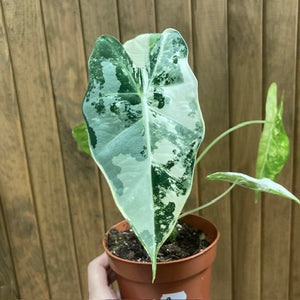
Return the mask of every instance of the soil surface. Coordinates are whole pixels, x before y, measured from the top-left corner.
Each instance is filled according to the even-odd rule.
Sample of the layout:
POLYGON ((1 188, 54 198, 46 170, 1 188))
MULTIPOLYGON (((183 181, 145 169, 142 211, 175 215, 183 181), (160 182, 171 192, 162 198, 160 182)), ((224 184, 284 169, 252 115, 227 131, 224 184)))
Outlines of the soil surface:
MULTIPOLYGON (((180 222, 176 225, 178 232, 178 234, 174 241, 167 240, 160 249, 157 258, 157 262, 163 262, 181 259, 195 254, 203 250, 211 244, 205 239, 205 234, 199 230, 197 230, 184 223, 180 222)), ((113 228, 109 233, 107 240, 107 247, 111 253, 121 258, 134 261, 143 262, 150 262, 150 259, 140 242, 134 233, 132 229, 120 232, 116 229, 113 228)))

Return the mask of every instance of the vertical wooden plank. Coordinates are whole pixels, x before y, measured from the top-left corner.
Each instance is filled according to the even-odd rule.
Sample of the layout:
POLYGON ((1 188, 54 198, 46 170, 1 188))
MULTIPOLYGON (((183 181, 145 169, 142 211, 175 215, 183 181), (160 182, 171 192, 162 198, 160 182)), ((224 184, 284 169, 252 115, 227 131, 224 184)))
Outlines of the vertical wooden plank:
MULTIPOLYGON (((278 84, 278 93, 280 98, 282 91, 285 90, 284 113, 283 118, 286 130, 292 142, 294 137, 293 129, 294 125, 295 81, 296 67, 297 23, 297 13, 298 0, 277 0, 275 1, 265 1, 264 7, 264 95, 266 95, 269 84, 274 81, 278 84)), ((263 209, 262 256, 262 299, 289 299, 290 254, 291 208, 291 201, 266 195, 263 204, 263 209)), ((293 168, 293 143, 291 143, 291 156, 278 181, 290 190, 292 188, 293 168)))
MULTIPOLYGON (((227 0, 219 0, 214 2, 196 1, 193 2, 193 23, 195 62, 195 69, 199 84, 199 95, 200 103, 206 125, 206 132, 205 139, 200 149, 203 149, 217 136, 229 127, 228 79, 227 34, 227 0)), ((212 294, 212 299, 231 299, 231 225, 230 200, 228 195, 214 206, 203 211, 202 214, 209 219, 214 222, 220 231, 221 235, 218 247, 218 252, 216 260, 213 267, 213 276, 211 292, 212 294)), ((206 181, 205 176, 217 171, 226 171, 230 169, 229 154, 229 139, 226 138, 213 148, 199 164, 200 171, 199 182, 200 199, 202 203, 208 202, 222 193, 228 188, 227 184, 206 181)))
MULTIPOLYGON (((97 37, 103 34, 110 34, 119 39, 118 13, 116 0, 106 0, 102 1, 94 0, 81 0, 81 7, 82 23, 84 35, 86 58, 86 62, 90 55, 97 37)), ((123 219, 118 209, 115 204, 108 185, 104 177, 100 172, 101 191, 102 197, 103 211, 106 230, 123 219)))
MULTIPOLYGON (((29 0, 25 2, 21 0, 14 1, 2 1, 4 10, 13 65, 19 102, 28 161, 34 197, 35 197, 42 242, 50 287, 50 297, 54 299, 72 299, 81 298, 77 264, 75 255, 73 235, 70 220, 69 205, 66 190, 56 116, 52 91, 41 12, 40 2, 36 0, 29 0)), ((24 210, 20 206, 18 210, 24 210)))
MULTIPOLYGON (((162 32, 168 28, 173 28, 179 31, 187 43, 189 50, 189 62, 192 69, 194 68, 193 61, 193 42, 192 21, 191 2, 184 0, 167 0, 163 1, 155 1, 156 23, 156 28, 157 32, 162 32), (175 18, 178 14, 180 12, 180 18, 175 18)), ((193 183, 193 187, 190 195, 184 208, 184 210, 189 210, 194 208, 199 205, 198 187, 197 180, 198 182, 198 171, 196 167, 195 171, 193 183)))
MULTIPOLYGON (((230 102, 231 126, 244 121, 254 119, 261 119, 262 71, 262 1, 256 0, 228 0, 229 28, 228 34, 229 38, 230 102)), ((235 188, 232 194, 232 253, 233 267, 232 271, 233 277, 233 299, 260 300, 260 237, 261 225, 260 204, 255 204, 253 191, 235 188)), ((254 125, 235 132, 232 136, 231 142, 231 167, 232 171, 242 172, 250 175, 255 176, 255 164, 257 152, 257 146, 260 132, 258 126, 254 125)))
MULTIPOLYGON (((299 234, 300 226, 300 208, 298 204, 293 204, 292 224, 291 245, 290 273, 289 284, 289 296, 291 300, 296 300, 300 299, 300 263, 299 252, 300 238, 299 234)), ((296 141, 295 154, 296 154, 294 167, 296 176, 294 181, 295 183, 294 193, 299 197, 300 193, 299 185, 300 179, 300 175, 299 167, 300 163, 299 158, 299 141, 296 141)), ((297 121, 297 132, 299 132, 299 121, 297 121)), ((299 107, 299 98, 297 107, 299 107)))
MULTIPOLYGON (((299 233, 300 229, 300 206, 293 203, 292 208, 292 223, 291 245, 290 276, 290 293, 289 295, 291 300, 295 300, 300 299, 300 258, 299 253, 300 237, 299 233)), ((295 115, 295 122, 294 145, 294 158, 293 162, 294 176, 294 181, 293 190, 295 195, 300 196, 300 184, 299 186, 300 178, 300 122, 300 57, 300 14, 300 7, 298 2, 298 33, 297 50, 296 73, 296 92, 295 115)))
POLYGON ((81 13, 82 19, 82 23, 85 47, 87 58, 89 57, 94 46, 94 44, 97 38, 98 37, 103 34, 109 34, 117 38, 119 37, 118 17, 116 0, 80 0, 81 13))
POLYGON ((71 211, 72 223, 75 239, 76 250, 84 298, 88 298, 87 275, 87 266, 90 261, 99 254, 102 248, 101 239, 104 235, 104 225, 99 186, 99 178, 96 165, 93 160, 77 148, 76 142, 72 138, 71 132, 73 127, 84 122, 81 109, 82 99, 87 85, 86 72, 86 66, 82 33, 79 4, 72 1, 52 1, 41 1, 44 19, 54 96, 56 101, 57 114, 63 157, 64 166, 71 211))
POLYGON ((151 33, 156 32, 155 19, 155 15, 154 0, 118 0, 119 23, 120 31, 120 37, 123 43, 139 34, 146 33, 151 33))
POLYGON ((8 239, 4 217, 1 202, 1 197, 0 200, 0 242, 1 240, 0 247, 0 299, 15 299, 20 298, 18 290, 13 262, 11 255, 10 246, 8 239))
MULTIPOLYGON (((1 299, 10 299, 21 298, 28 299, 49 298, 47 280, 35 211, 28 173, 28 169, 26 161, 26 153, 23 139, 19 112, 17 95, 15 90, 13 74, 6 35, 2 9, 2 5, 0 5, 0 80, 1 84, 0 93, 0 117, 2 130, 0 148, 0 175, 1 207, 6 220, 6 226, 11 249, 12 258, 16 273, 16 277, 18 288, 14 282, 13 267, 10 262, 8 249, 3 247, 7 246, 5 234, 4 223, 1 216, 1 249, 6 252, 1 253, 1 272, 5 275, 8 270, 10 277, 11 291, 1 289, 1 299), (2 296, 2 292, 11 292, 11 298, 2 296)), ((6 13, 12 13, 7 10, 6 13)))

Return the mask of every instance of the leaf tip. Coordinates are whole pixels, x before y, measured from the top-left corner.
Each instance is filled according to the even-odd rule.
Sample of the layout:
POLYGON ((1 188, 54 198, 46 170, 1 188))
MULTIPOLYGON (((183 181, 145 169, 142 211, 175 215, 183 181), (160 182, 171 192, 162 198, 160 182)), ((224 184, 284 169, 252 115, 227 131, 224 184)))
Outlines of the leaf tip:
POLYGON ((296 203, 300 205, 300 200, 296 197, 292 200, 295 200, 296 203))
POLYGON ((276 93, 277 91, 277 83, 276 82, 272 82, 269 86, 269 91, 274 90, 276 93))

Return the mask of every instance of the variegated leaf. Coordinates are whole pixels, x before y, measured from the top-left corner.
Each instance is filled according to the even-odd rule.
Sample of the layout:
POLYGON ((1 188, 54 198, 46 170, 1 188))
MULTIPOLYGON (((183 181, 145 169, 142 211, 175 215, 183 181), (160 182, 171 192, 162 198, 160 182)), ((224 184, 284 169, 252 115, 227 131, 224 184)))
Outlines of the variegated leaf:
POLYGON ((156 256, 159 248, 171 232, 191 190, 196 154, 204 134, 204 123, 198 102, 197 89, 197 81, 188 64, 187 58, 188 52, 186 44, 181 36, 176 30, 168 29, 161 34, 144 34, 128 42, 123 46, 113 37, 106 35, 100 37, 96 42, 95 47, 89 60, 89 82, 83 105, 83 111, 89 134, 89 141, 92 155, 108 181, 117 206, 123 215, 129 222, 150 256, 153 263, 153 273, 155 277, 156 256))
POLYGON ((208 175, 206 178, 210 180, 221 180, 233 183, 239 185, 243 187, 252 189, 259 192, 265 192, 278 195, 284 197, 291 199, 295 201, 300 205, 300 200, 285 188, 281 185, 275 182, 270 179, 266 178, 257 179, 247 175, 241 173, 231 172, 218 172, 208 175))
POLYGON ((267 97, 266 106, 266 122, 264 125, 264 129, 262 133, 259 145, 258 155, 256 167, 256 178, 268 178, 274 180, 278 175, 281 171, 287 160, 289 155, 289 140, 287 135, 284 129, 282 118, 283 106, 283 100, 281 100, 279 111, 277 108, 277 87, 276 83, 272 83, 269 88, 267 97))

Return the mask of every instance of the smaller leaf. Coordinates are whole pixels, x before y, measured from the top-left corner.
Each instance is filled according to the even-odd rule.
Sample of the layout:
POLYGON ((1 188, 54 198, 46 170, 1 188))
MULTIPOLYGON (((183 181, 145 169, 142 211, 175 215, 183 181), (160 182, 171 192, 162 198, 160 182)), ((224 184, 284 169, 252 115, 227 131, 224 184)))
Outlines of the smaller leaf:
POLYGON ((281 185, 267 178, 257 179, 241 173, 231 172, 218 172, 208 175, 206 178, 210 180, 221 180, 229 182, 234 183, 243 187, 252 189, 259 192, 266 192, 288 198, 293 200, 300 204, 300 200, 281 185))
POLYGON ((82 150, 86 153, 91 156, 90 148, 89 147, 88 136, 87 127, 85 123, 78 125, 72 129, 72 135, 81 150, 82 150))
POLYGON ((267 178, 274 180, 278 175, 281 171, 287 160, 289 155, 289 140, 284 128, 282 120, 283 104, 283 96, 278 110, 277 105, 277 87, 276 83, 272 83, 269 88, 267 97, 266 106, 266 122, 264 126, 259 145, 257 162, 256 167, 256 178, 267 178))

